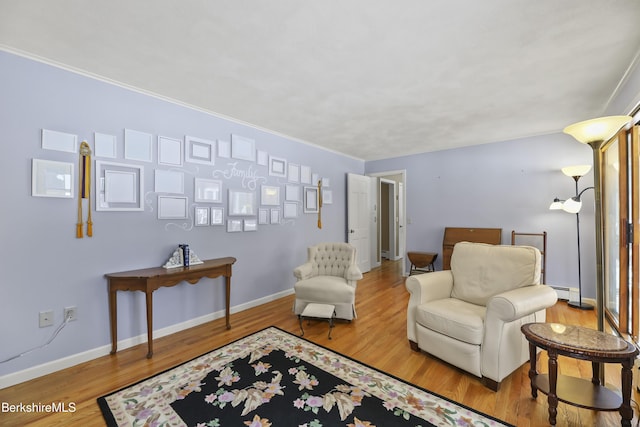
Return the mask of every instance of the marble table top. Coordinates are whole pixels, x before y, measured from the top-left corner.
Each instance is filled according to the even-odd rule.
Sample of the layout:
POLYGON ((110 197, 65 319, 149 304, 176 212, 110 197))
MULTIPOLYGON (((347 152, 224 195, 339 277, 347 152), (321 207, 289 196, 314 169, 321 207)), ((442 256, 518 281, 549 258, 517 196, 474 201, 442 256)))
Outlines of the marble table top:
POLYGON ((559 324, 560 323, 534 323, 528 325, 530 332, 545 340, 569 347, 579 348, 587 350, 595 350, 612 352, 619 351, 625 351, 628 347, 628 343, 624 340, 618 337, 592 329, 580 326, 559 324))

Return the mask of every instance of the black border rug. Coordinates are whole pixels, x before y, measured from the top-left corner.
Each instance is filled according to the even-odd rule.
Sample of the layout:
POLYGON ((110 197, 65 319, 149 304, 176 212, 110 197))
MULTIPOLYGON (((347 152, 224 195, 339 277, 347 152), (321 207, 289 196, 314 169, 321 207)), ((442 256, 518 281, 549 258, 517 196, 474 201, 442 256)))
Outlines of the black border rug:
POLYGON ((268 327, 161 373, 97 399, 108 426, 188 426, 201 427, 234 426, 266 427, 270 426, 305 427, 459 426, 490 427, 511 425, 440 396, 275 327, 268 327))

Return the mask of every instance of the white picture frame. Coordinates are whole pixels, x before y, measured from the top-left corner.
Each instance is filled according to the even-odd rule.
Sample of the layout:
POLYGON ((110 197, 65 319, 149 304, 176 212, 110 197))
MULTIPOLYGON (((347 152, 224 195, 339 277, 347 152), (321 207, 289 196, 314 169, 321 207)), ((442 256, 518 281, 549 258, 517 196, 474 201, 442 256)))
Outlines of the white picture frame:
POLYGON ((253 139, 241 136, 236 134, 231 134, 231 157, 235 159, 248 161, 255 162, 256 157, 255 142, 253 139))
POLYGON ((287 219, 296 218, 298 217, 298 203, 296 202, 284 202, 283 207, 283 217, 287 219))
POLYGON ((258 210, 258 224, 264 225, 265 224, 269 224, 269 209, 264 209, 262 208, 258 210))
POLYGON ((96 160, 95 183, 95 207, 96 211, 144 211, 143 201, 144 187, 144 166, 111 162, 96 160))
POLYGON ((311 177, 311 184, 315 186, 317 186, 320 180, 319 174, 317 173, 313 173, 311 177))
POLYGON ((131 129, 125 129, 125 136, 124 155, 125 159, 130 160, 146 162, 152 162, 153 154, 153 137, 151 134, 131 129))
POLYGON ((155 169, 154 178, 154 191, 157 193, 184 194, 184 173, 180 171, 155 169))
POLYGON ((278 206, 280 203, 280 186, 265 185, 261 185, 261 205, 268 206, 278 206))
POLYGON ((287 160, 279 157, 269 156, 269 175, 271 176, 282 177, 286 178, 287 172, 287 160))
POLYGON ((111 135, 102 133, 94 132, 94 156, 104 158, 117 158, 117 139, 115 135, 111 135))
POLYGON ((317 213, 319 208, 318 189, 317 187, 309 187, 304 187, 304 192, 303 213, 317 213))
POLYGON ((187 197, 163 196, 158 196, 158 219, 184 219, 188 218, 188 213, 187 209, 188 201, 187 197))
POLYGON ((185 136, 185 160, 186 162, 210 165, 215 165, 215 141, 191 136, 185 136))
POLYGON ((248 232, 257 231, 258 226, 258 222, 255 218, 251 218, 249 219, 244 219, 243 224, 243 231, 248 232))
POLYGON ((210 210, 211 214, 210 218, 210 222, 212 226, 219 225, 224 225, 224 208, 222 207, 211 207, 210 210))
POLYGON ((38 159, 34 158, 32 161, 32 196, 37 197, 66 198, 74 198, 74 163, 38 159))
POLYGON ((323 205, 327 204, 331 204, 333 203, 332 198, 332 190, 324 189, 322 189, 322 199, 323 205))
POLYGON ((257 150, 257 164, 263 166, 267 166, 268 164, 268 159, 269 157, 267 152, 262 150, 257 150))
POLYGON ((299 202, 300 200, 300 185, 286 184, 285 187, 285 200, 288 201, 292 201, 299 202))
POLYGON ((242 232, 243 228, 243 220, 241 219, 228 219, 227 222, 227 232, 242 232))
POLYGON ((279 209, 271 209, 270 212, 270 223, 273 224, 280 224, 281 218, 281 210, 279 209))
POLYGON ((297 164, 288 163, 288 172, 287 174, 289 183, 290 182, 294 182, 296 183, 300 181, 300 166, 297 164))
POLYGON ((196 206, 194 212, 194 220, 195 226, 208 226, 210 223, 210 211, 208 207, 202 207, 196 206))
POLYGON ((183 147, 184 142, 180 139, 177 139, 164 136, 158 136, 158 163, 163 165, 174 166, 183 166, 183 156, 184 152, 183 147))
POLYGON ((330 178, 323 177, 322 179, 321 177, 321 186, 324 187, 329 187, 330 185, 330 178))
POLYGON ((309 166, 301 165, 300 168, 300 182, 303 184, 310 184, 312 183, 311 178, 311 169, 309 166))
POLYGON ((228 216, 253 216, 257 215, 256 202, 256 195, 254 191, 233 189, 229 189, 228 194, 228 216))
POLYGON ((78 136, 73 134, 45 129, 42 129, 41 142, 42 149, 67 152, 72 153, 78 153, 78 136))
POLYGON ((231 156, 231 144, 229 141, 223 140, 219 140, 217 141, 218 149, 218 157, 221 158, 230 158, 231 156))
POLYGON ((202 178, 195 178, 194 185, 194 201, 200 203, 222 203, 222 181, 202 178))

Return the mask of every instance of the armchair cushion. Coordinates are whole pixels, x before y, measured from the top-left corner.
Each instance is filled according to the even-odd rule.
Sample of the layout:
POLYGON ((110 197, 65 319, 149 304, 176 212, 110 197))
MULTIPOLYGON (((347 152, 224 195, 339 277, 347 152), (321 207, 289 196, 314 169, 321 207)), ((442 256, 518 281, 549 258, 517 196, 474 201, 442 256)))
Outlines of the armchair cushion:
POLYGON ((455 246, 451 261, 451 270, 455 279, 451 297, 478 305, 486 305, 491 296, 513 289, 540 283, 541 257, 539 250, 533 247, 520 246, 521 250, 513 250, 514 246, 504 246, 465 242, 459 242, 455 246))

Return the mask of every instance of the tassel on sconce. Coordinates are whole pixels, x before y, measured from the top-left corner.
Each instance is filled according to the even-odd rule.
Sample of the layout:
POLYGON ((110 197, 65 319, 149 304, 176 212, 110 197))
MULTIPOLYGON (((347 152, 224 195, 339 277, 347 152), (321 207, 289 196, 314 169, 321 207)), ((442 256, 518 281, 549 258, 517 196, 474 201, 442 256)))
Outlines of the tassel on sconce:
POLYGON ((318 187, 318 221, 317 225, 320 230, 322 227, 321 213, 322 205, 322 182, 323 181, 319 180, 317 185, 318 187))
POLYGON ((83 225, 82 204, 83 199, 88 199, 87 235, 88 237, 92 237, 93 233, 92 228, 91 205, 90 191, 91 187, 91 151, 90 147, 86 141, 82 141, 79 152, 79 186, 78 209, 78 222, 76 228, 76 238, 83 238, 83 225))

